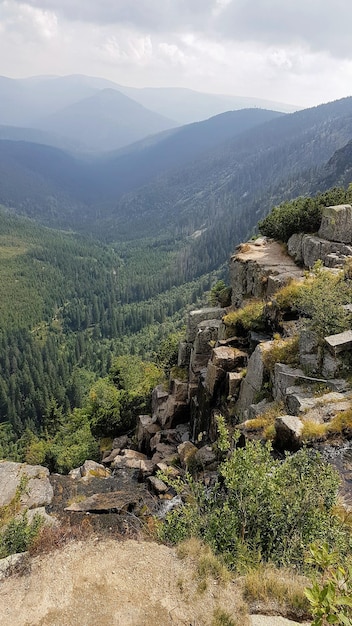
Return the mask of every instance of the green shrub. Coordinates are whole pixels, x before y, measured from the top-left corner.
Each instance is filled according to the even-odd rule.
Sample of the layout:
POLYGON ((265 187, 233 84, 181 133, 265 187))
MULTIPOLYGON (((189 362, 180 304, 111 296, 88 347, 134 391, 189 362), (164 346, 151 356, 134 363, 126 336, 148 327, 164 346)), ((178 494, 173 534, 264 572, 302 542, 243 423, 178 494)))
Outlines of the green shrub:
POLYGON ((258 225, 260 232, 264 235, 285 242, 289 239, 292 234, 302 232, 308 233, 318 231, 321 222, 322 210, 324 207, 343 203, 351 201, 352 189, 346 190, 342 188, 333 188, 312 198, 308 198, 300 197, 290 201, 287 201, 273 208, 267 217, 260 221, 258 225))
POLYGON ((348 539, 344 526, 331 512, 337 500, 339 479, 335 470, 316 452, 303 450, 281 461, 273 459, 270 444, 263 445, 259 442, 247 442, 246 448, 236 448, 231 455, 220 467, 220 475, 223 486, 218 485, 210 491, 189 477, 184 485, 179 481, 178 490, 181 494, 186 488, 187 496, 183 505, 168 514, 163 525, 159 529, 160 537, 174 543, 191 536, 202 537, 216 552, 221 553, 227 564, 233 568, 241 569, 244 560, 248 563, 255 564, 260 560, 273 562, 278 565, 303 565, 305 550, 312 541, 319 540, 338 545, 341 551, 347 551, 348 539))
POLYGON ((0 537, 0 559, 12 554, 27 551, 30 547, 35 539, 38 535, 43 523, 43 518, 39 515, 35 515, 32 522, 29 523, 26 512, 24 514, 18 517, 12 518, 3 531, 0 537))

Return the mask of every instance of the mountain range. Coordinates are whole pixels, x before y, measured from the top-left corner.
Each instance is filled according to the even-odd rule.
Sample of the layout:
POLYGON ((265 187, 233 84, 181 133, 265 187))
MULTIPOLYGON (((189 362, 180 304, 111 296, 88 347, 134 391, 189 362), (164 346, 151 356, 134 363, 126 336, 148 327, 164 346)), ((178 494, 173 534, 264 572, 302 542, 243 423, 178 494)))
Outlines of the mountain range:
POLYGON ((38 131, 38 140, 46 144, 77 152, 96 152, 116 149, 158 132, 196 121, 200 121, 229 110, 235 110, 245 108, 266 108, 286 112, 294 110, 293 106, 251 98, 201 93, 186 89, 145 88, 141 89, 121 86, 109 80, 79 75, 63 76, 41 76, 24 79, 12 79, 0 76, 0 127, 11 127, 6 137, 2 128, 0 133, 0 137, 12 139, 11 132, 17 134, 17 138, 27 140, 29 129, 38 131))

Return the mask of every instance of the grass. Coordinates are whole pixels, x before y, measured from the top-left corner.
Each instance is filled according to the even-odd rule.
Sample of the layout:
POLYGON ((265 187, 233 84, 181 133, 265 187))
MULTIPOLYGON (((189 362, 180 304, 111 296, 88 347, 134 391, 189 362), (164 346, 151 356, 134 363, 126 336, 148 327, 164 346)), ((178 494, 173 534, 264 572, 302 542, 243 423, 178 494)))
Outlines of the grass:
POLYGON ((257 417, 246 421, 245 425, 247 431, 255 431, 263 429, 264 433, 264 437, 267 439, 272 439, 275 433, 275 426, 274 426, 276 417, 285 414, 286 411, 283 402, 277 401, 270 407, 265 411, 257 417))
POLYGON ((306 578, 291 570, 283 568, 277 568, 271 565, 265 565, 252 570, 243 577, 243 593, 245 600, 251 603, 256 603, 260 602, 264 605, 271 605, 282 614, 289 615, 305 616, 309 614, 309 603, 304 593, 306 587, 308 582, 306 578))
POLYGON ((214 554, 209 546, 203 543, 199 539, 191 538, 177 545, 177 553, 179 558, 183 559, 187 558, 192 560, 195 565, 198 582, 198 591, 202 593, 208 588, 209 580, 214 581, 218 584, 223 585, 231 580, 231 574, 224 564, 221 559, 214 554))
POLYGON ((229 336, 237 334, 242 334, 250 330, 262 330, 264 326, 264 321, 263 317, 264 305, 263 301, 253 299, 243 307, 231 312, 224 316, 223 321, 227 329, 227 335, 229 336))
POLYGON ((318 423, 311 421, 305 421, 302 432, 302 438, 304 442, 310 442, 340 435, 344 435, 352 431, 352 408, 347 411, 343 411, 336 413, 336 414, 329 423, 318 423))
POLYGON ((278 338, 273 340, 271 346, 262 352, 264 365, 268 371, 273 371, 276 363, 283 363, 289 365, 295 366, 299 364, 299 335, 294 335, 296 336, 285 339, 278 338))
POLYGON ((88 517, 86 517, 78 524, 71 524, 69 521, 60 523, 58 526, 44 526, 39 534, 30 547, 30 554, 33 555, 48 553, 61 548, 71 541, 81 541, 86 539, 93 534, 93 527, 88 517))

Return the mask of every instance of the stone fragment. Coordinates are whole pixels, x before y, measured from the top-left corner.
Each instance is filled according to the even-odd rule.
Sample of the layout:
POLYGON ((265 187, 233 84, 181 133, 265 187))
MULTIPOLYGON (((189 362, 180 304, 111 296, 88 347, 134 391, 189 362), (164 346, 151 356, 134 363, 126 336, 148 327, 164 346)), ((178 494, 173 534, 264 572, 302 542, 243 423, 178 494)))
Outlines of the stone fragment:
POLYGON ((348 330, 341 333, 325 337, 325 341, 328 347, 334 355, 344 351, 348 351, 352 349, 352 330, 348 330))
POLYGON ((152 490, 158 494, 161 493, 165 493, 168 491, 169 487, 160 479, 155 476, 149 476, 147 480, 147 481, 152 489, 152 490))
POLYGON ((176 378, 171 378, 170 383, 170 395, 172 395, 176 403, 183 404, 187 403, 188 399, 188 382, 180 380, 176 378))
POLYGON ((227 310, 216 307, 210 307, 206 308, 190 311, 187 323, 186 337, 186 341, 192 343, 195 339, 197 334, 198 326, 200 323, 206 320, 221 320, 225 314, 227 310))
POLYGON ((302 329, 300 333, 299 340, 299 350, 300 354, 311 354, 317 352, 319 345, 319 338, 317 334, 313 331, 308 329, 302 329))
POLYGON ((352 207, 348 204, 342 204, 323 208, 321 225, 319 231, 319 236, 327 240, 348 243, 352 243, 352 207))
POLYGON ((126 447, 130 444, 130 440, 128 436, 126 435, 121 435, 113 440, 112 448, 115 449, 119 448, 122 449, 126 447))
POLYGON ((295 451, 299 449, 302 443, 301 438, 303 427, 303 422, 298 417, 290 415, 282 415, 284 416, 277 417, 275 421, 275 432, 276 430, 274 445, 280 449, 295 451))
POLYGON ((177 451, 179 455, 181 466, 187 469, 187 468, 197 452, 197 448, 191 442, 187 441, 187 442, 182 443, 178 446, 177 451))
POLYGON ((147 460, 147 456, 144 454, 138 451, 130 449, 124 449, 121 454, 124 458, 128 458, 138 460, 147 460))
POLYGON ((103 465, 91 460, 86 460, 80 468, 81 477, 87 479, 92 477, 105 478, 110 476, 110 470, 103 465))
POLYGON ((120 454, 121 453, 121 449, 119 448, 115 449, 114 449, 109 452, 107 451, 102 460, 102 464, 108 464, 112 462, 116 456, 120 454))
POLYGON ((200 465, 204 467, 211 465, 215 462, 216 462, 216 455, 213 450, 211 446, 204 446, 197 450, 197 451, 194 458, 198 465, 200 465))
POLYGON ((180 470, 173 466, 161 461, 161 462, 157 463, 156 466, 157 470, 158 470, 164 473, 169 476, 170 476, 174 478, 180 475, 180 470))
POLYGON ((8 461, 0 461, 0 507, 9 504, 16 495, 17 490, 20 489, 20 485, 25 481, 21 496, 21 509, 27 509, 35 508, 51 504, 53 496, 53 489, 49 480, 49 470, 41 466, 36 466, 8 461))

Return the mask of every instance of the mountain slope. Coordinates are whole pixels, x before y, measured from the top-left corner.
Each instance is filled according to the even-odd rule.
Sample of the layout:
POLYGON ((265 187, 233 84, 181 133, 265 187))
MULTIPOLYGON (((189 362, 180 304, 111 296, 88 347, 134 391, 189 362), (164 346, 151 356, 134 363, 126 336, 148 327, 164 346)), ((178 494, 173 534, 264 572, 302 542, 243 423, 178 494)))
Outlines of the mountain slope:
POLYGON ((257 98, 203 93, 188 89, 176 88, 145 88, 141 89, 119 86, 119 90, 150 109, 164 115, 168 115, 182 124, 187 124, 196 121, 206 119, 226 111, 251 108, 271 109, 287 113, 295 111, 298 107, 291 105, 257 98))
POLYGON ((218 146, 242 132, 247 128, 258 126, 265 121, 282 115, 276 112, 254 109, 226 113, 201 123, 194 124, 160 134, 121 151, 96 159, 91 160, 74 157, 51 147, 16 141, 0 141, 0 201, 9 206, 13 206, 50 224, 78 226, 87 213, 94 219, 96 207, 112 208, 122 193, 132 190, 152 180, 167 170, 185 165, 205 152, 218 146), (72 211, 77 204, 78 219, 74 221, 72 211), (61 215, 51 209, 55 199, 61 215), (82 212, 82 203, 88 206, 82 212))
POLYGON ((174 121, 163 117, 151 111, 115 90, 111 89, 104 89, 93 95, 68 106, 37 123, 38 128, 68 137, 77 141, 80 147, 95 151, 112 150, 131 143, 149 135, 162 131, 177 125, 174 121))

